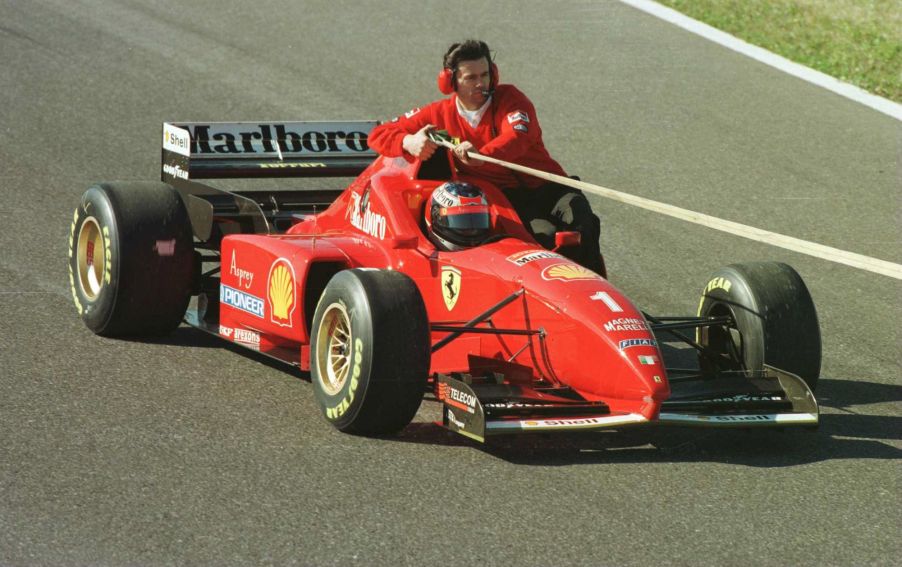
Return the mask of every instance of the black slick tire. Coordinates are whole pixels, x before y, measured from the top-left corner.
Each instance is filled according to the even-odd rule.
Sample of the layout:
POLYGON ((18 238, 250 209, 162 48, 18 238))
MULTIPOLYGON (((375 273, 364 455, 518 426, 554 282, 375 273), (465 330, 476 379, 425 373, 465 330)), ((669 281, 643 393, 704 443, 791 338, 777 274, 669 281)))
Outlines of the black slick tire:
POLYGON ((430 360, 429 329, 425 306, 418 289, 410 278, 398 272, 366 269, 353 269, 339 272, 331 278, 319 300, 311 326, 311 377, 317 402, 327 420, 340 431, 364 435, 379 435, 395 433, 407 425, 413 418, 421 402, 428 375, 430 360))
POLYGON ((698 316, 732 316, 736 326, 730 330, 718 327, 704 328, 698 333, 699 342, 728 357, 732 354, 734 368, 755 371, 761 371, 765 363, 799 376, 814 390, 818 380, 821 363, 821 338, 815 306, 808 290, 800 275, 788 264, 769 262, 731 264, 716 271, 705 286, 698 308, 698 316))
POLYGON ((100 183, 89 188, 84 194, 73 216, 69 237, 69 281, 75 306, 87 327, 96 334, 110 337, 159 335, 168 333, 178 326, 186 310, 193 283, 194 256, 190 221, 179 194, 171 186, 158 182, 130 182, 126 183, 100 183))

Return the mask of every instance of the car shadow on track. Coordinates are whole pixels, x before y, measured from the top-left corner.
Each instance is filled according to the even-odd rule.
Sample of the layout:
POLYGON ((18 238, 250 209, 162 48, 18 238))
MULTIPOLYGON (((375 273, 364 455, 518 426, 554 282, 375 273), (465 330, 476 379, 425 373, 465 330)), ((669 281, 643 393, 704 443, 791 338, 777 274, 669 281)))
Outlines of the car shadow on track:
POLYGON ((492 456, 516 464, 550 466, 589 464, 693 462, 718 462, 765 468, 786 467, 838 459, 902 459, 902 416, 862 413, 862 405, 902 401, 902 387, 851 380, 830 379, 821 377, 818 389, 822 409, 820 427, 815 430, 787 429, 764 429, 754 430, 654 427, 583 433, 514 435, 491 438, 484 444, 469 440, 430 423, 413 423, 393 439, 400 442, 454 446, 468 446, 492 456))
MULTIPOLYGON (((518 435, 493 437, 484 445, 428 422, 412 423, 398 435, 386 439, 406 443, 470 447, 514 464, 551 466, 639 462, 723 462, 759 467, 784 467, 836 459, 902 459, 902 451, 897 447, 902 439, 902 416, 863 413, 863 407, 872 404, 890 404, 902 401, 902 386, 873 383, 864 381, 821 377, 816 394, 822 411, 818 430, 717 430, 696 428, 654 427, 598 432, 518 435)), ((206 348, 222 348, 253 359, 275 370, 292 375, 309 382, 309 374, 279 361, 187 326, 182 326, 168 336, 139 340, 144 343, 206 348)), ((664 345, 663 353, 668 362, 688 366, 695 360, 694 351, 672 351, 664 345)), ((438 403, 428 394, 423 403, 434 405, 433 418, 441 414, 438 403)))
POLYGON ((178 346, 197 348, 220 348, 232 344, 229 342, 194 328, 186 325, 182 325, 167 335, 156 337, 125 337, 121 340, 151 344, 178 346))
POLYGON ((866 382, 858 380, 820 377, 817 388, 816 396, 821 406, 841 409, 845 409, 868 404, 901 402, 902 398, 902 386, 866 382))
POLYGON ((280 372, 290 374, 308 382, 310 381, 309 373, 302 371, 296 367, 263 354, 254 350, 220 338, 192 327, 183 325, 168 335, 159 337, 145 338, 126 338, 125 340, 150 344, 178 346, 196 348, 216 348, 226 350, 249 358, 280 372))

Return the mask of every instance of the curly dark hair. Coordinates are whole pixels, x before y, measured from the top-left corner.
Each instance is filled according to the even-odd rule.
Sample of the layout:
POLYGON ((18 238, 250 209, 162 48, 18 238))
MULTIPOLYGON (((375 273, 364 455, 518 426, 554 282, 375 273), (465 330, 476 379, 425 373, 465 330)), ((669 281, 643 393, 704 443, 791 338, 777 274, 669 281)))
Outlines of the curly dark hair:
POLYGON ((461 61, 467 61, 476 60, 485 57, 490 64, 492 60, 492 56, 488 45, 482 41, 473 39, 469 39, 459 43, 455 43, 450 46, 443 57, 443 67, 456 72, 458 66, 461 61))

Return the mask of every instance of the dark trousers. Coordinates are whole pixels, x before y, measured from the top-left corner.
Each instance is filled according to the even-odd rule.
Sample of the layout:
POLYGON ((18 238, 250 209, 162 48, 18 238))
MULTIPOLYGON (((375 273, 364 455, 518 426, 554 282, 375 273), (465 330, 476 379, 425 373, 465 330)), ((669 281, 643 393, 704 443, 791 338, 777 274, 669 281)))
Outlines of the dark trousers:
POLYGON ((594 214, 588 201, 583 193, 576 189, 553 183, 548 183, 536 189, 518 188, 504 189, 504 193, 526 227, 541 245, 547 249, 553 249, 555 245, 555 233, 559 231, 575 231, 581 234, 581 243, 579 247, 561 248, 560 253, 583 266, 606 277, 605 269, 600 250, 600 218, 594 214))

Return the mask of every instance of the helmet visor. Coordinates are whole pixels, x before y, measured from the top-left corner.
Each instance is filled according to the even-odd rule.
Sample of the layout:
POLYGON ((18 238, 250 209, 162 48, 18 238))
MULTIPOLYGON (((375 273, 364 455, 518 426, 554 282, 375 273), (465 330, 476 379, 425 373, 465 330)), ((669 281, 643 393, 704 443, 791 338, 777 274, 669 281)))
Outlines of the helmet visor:
POLYGON ((485 230, 489 228, 490 220, 490 216, 488 212, 488 207, 484 205, 470 206, 463 206, 447 207, 442 209, 441 213, 445 221, 445 226, 456 231, 481 230, 485 230))

